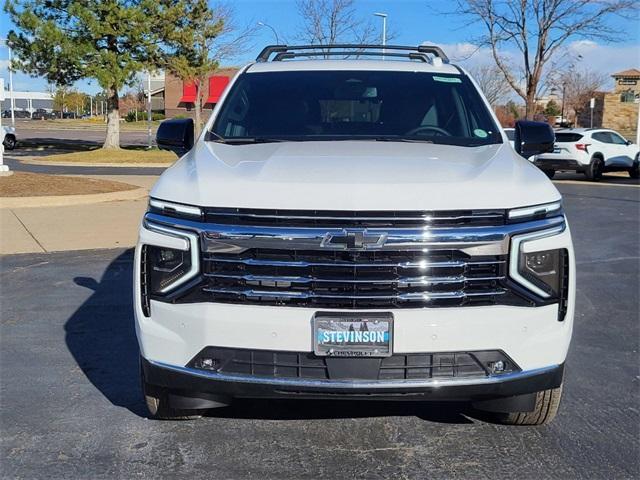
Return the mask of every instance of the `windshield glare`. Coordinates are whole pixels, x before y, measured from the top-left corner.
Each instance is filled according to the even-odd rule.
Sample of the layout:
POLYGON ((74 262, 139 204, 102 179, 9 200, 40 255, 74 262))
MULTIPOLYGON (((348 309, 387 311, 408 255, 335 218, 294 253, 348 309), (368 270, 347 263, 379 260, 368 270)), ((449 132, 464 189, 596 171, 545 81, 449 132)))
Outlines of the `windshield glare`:
POLYGON ((350 139, 401 140, 423 141, 464 146, 477 146, 502 142, 498 129, 476 90, 466 76, 416 72, 378 71, 295 71, 287 72, 246 73, 239 77, 221 109, 212 129, 219 141, 238 139, 271 140, 339 140, 350 139))

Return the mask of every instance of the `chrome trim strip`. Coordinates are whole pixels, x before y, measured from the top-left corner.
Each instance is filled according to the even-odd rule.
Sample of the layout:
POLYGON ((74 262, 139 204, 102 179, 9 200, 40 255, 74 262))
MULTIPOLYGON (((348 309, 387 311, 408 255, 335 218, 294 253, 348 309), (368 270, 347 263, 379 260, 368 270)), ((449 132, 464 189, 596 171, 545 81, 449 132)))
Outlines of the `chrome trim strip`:
POLYGON ((430 268, 450 268, 463 267, 466 265, 475 265, 499 263, 505 263, 505 260, 493 261, 472 261, 468 262, 455 260, 457 261, 430 262, 426 261, 412 262, 386 263, 360 263, 339 261, 333 262, 282 261, 278 260, 244 259, 239 259, 215 257, 204 258, 204 261, 210 262, 237 263, 253 266, 272 266, 295 267, 345 267, 349 268, 353 267, 357 268, 362 267, 387 267, 410 268, 419 268, 423 269, 430 268))
POLYGON ((319 278, 308 276, 289 276, 242 274, 204 273, 205 277, 246 281, 253 282, 312 283, 381 284, 396 284, 405 286, 416 285, 439 285, 461 283, 471 281, 480 281, 503 280, 506 276, 469 277, 461 275, 456 276, 438 277, 421 276, 419 277, 401 277, 393 279, 375 279, 319 278))
POLYGON ((521 275, 519 271, 519 262, 521 245, 529 241, 536 240, 560 234, 564 231, 565 227, 563 225, 555 228, 514 236, 512 239, 509 267, 509 274, 511 278, 536 294, 543 298, 549 298, 550 294, 541 289, 521 275))
POLYGON ((270 386, 314 388, 335 388, 348 390, 398 388, 435 388, 449 386, 488 385, 507 381, 525 379, 539 375, 553 372, 560 365, 555 365, 531 370, 471 379, 458 378, 454 379, 431 379, 427 381, 400 380, 390 381, 364 381, 342 380, 320 380, 264 377, 219 373, 172 365, 163 362, 148 360, 153 366, 173 371, 179 373, 217 381, 270 386))
POLYGON ((183 230, 177 230, 160 225, 147 222, 145 218, 143 222, 143 227, 148 230, 164 235, 170 236, 183 239, 188 241, 191 260, 191 269, 184 275, 160 290, 160 293, 166 293, 178 286, 185 283, 195 277, 200 271, 198 236, 191 232, 183 230))
POLYGON ((400 293, 396 295, 343 295, 321 294, 310 292, 286 291, 275 291, 257 290, 249 288, 243 288, 239 289, 231 288, 214 288, 204 287, 202 291, 217 294, 242 295, 247 297, 301 299, 307 299, 311 298, 320 299, 373 300, 426 301, 444 299, 457 299, 469 297, 501 295, 506 293, 505 289, 486 290, 481 292, 465 292, 461 291, 443 292, 418 292, 400 293))
POLYGON ((417 221, 427 223, 433 221, 451 221, 471 219, 490 219, 492 218, 501 219, 505 217, 501 214, 485 214, 469 215, 447 216, 432 216, 428 215, 420 216, 335 216, 286 215, 264 214, 251 213, 217 212, 206 211, 206 215, 210 217, 220 216, 223 217, 245 217, 259 219, 298 220, 307 220, 350 221, 417 221))
MULTIPOLYGON (((514 234, 544 229, 564 224, 564 217, 559 216, 525 223, 503 225, 495 227, 478 227, 440 228, 436 227, 387 229, 383 228, 370 228, 366 231, 371 234, 387 235, 386 243, 379 250, 418 250, 426 248, 457 249, 471 255, 503 255, 508 253, 510 236, 514 234)), ((149 221, 175 228, 191 229, 201 235, 203 242, 203 251, 208 252, 237 254, 252 248, 315 250, 321 250, 322 243, 327 234, 339 235, 345 230, 341 228, 312 228, 260 227, 205 223, 168 217, 148 212, 144 217, 149 221)))

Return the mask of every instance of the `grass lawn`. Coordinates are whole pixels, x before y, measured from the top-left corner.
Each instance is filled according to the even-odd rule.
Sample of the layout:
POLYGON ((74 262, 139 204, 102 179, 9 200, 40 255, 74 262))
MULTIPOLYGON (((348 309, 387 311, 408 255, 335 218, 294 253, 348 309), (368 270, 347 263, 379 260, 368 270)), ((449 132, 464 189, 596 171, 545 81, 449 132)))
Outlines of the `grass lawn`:
POLYGON ((177 157, 174 153, 166 151, 161 151, 157 149, 148 150, 141 148, 137 149, 133 148, 119 149, 115 150, 98 148, 93 150, 75 152, 50 155, 46 155, 37 158, 37 161, 93 164, 108 163, 118 164, 139 163, 164 163, 168 165, 176 161, 177 157))
POLYGON ((13 175, 0 177, 0 197, 54 196, 65 195, 98 194, 137 189, 139 187, 125 183, 86 177, 73 177, 58 175, 52 175, 23 172, 14 172, 13 175))
MULTIPOLYGON (((20 129, 63 129, 61 128, 102 130, 106 129, 106 123, 102 117, 95 117, 91 119, 64 119, 38 120, 25 120, 19 123, 20 129)), ((146 121, 132 122, 120 121, 120 131, 146 131, 148 126, 146 121)), ((154 133, 161 121, 152 121, 152 130, 154 133)))

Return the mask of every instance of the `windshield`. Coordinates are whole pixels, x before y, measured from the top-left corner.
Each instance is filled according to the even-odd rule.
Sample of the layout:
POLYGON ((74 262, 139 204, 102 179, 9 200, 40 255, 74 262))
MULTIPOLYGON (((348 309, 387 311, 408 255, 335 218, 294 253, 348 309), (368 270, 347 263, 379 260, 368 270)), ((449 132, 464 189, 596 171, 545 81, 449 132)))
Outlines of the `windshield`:
POLYGON ((479 94, 466 76, 429 73, 386 71, 293 71, 285 72, 245 73, 239 77, 222 107, 212 129, 214 141, 234 143, 257 141, 284 141, 370 139, 382 141, 418 141, 465 146, 477 146, 502 142, 499 132, 479 94))

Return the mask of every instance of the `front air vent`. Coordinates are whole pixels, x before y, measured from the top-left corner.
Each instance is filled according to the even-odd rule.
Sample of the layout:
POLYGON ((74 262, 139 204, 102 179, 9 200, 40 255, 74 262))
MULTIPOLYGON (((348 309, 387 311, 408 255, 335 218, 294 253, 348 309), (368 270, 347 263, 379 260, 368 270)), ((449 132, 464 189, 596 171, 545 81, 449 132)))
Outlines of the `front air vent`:
POLYGON ((148 287, 148 269, 149 267, 147 259, 147 245, 143 245, 141 249, 140 262, 140 288, 141 308, 143 313, 145 317, 150 317, 150 301, 148 287))

